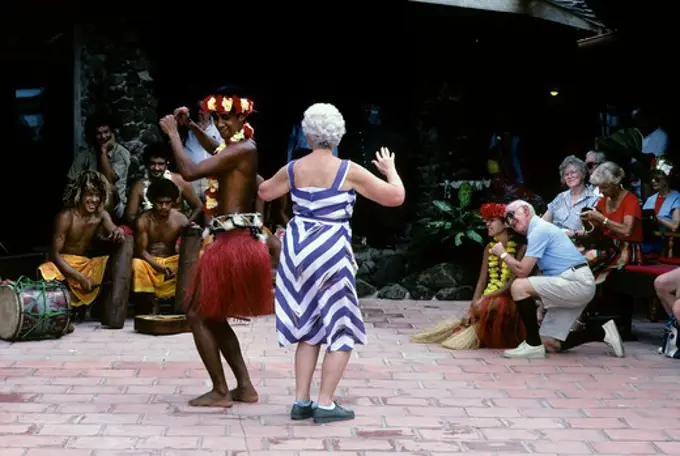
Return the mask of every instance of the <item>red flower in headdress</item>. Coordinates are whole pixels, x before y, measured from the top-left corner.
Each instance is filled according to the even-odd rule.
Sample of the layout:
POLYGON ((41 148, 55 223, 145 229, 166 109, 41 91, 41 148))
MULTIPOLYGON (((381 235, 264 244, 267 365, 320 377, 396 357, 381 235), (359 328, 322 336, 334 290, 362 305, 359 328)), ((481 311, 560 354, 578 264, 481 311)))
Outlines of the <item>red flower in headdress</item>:
POLYGON ((485 220, 490 220, 496 218, 504 219, 506 211, 506 206, 503 204, 489 203, 481 206, 480 211, 481 217, 485 220))

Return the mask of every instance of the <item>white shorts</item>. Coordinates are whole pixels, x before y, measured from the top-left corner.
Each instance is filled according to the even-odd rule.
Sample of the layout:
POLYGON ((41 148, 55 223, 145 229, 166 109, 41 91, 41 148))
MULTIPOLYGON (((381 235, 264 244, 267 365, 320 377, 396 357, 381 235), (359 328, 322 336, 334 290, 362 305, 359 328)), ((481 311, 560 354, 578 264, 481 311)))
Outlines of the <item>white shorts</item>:
POLYGON ((594 297, 596 292, 595 279, 589 267, 585 266, 577 269, 571 268, 557 276, 534 276, 527 278, 536 291, 546 311, 539 333, 543 337, 550 337, 561 341, 565 341, 573 324, 594 297))

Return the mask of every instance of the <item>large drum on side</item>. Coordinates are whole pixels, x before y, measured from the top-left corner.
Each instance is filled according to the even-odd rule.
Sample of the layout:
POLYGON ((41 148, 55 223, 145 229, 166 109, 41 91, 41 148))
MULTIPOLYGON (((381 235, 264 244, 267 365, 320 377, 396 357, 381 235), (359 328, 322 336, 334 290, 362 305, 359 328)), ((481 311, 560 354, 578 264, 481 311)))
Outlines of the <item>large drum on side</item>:
POLYGON ((13 342, 60 338, 65 334, 71 324, 71 300, 68 290, 65 285, 57 281, 35 281, 22 277, 16 282, 7 282, 0 284, 0 339, 13 342))

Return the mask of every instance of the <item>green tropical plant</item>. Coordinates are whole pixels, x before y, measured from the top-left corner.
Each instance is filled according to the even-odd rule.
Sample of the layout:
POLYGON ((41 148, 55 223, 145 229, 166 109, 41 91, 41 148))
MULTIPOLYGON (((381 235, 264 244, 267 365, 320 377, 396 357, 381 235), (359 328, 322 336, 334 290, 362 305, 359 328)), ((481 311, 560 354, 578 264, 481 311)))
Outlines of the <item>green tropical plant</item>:
POLYGON ((643 137, 639 130, 635 128, 620 129, 609 136, 596 138, 595 145, 597 150, 604 152, 609 160, 616 162, 629 172, 633 172, 640 177, 645 178, 650 168, 651 160, 651 155, 642 154, 642 143, 643 137), (630 164, 632 159, 635 159, 635 165, 630 164))
POLYGON ((453 240, 456 247, 460 247, 465 239, 468 239, 483 246, 484 240, 479 232, 483 227, 483 221, 477 212, 470 209, 470 204, 473 190, 470 184, 464 183, 459 189, 457 195, 458 204, 455 205, 448 201, 438 200, 434 200, 432 203, 437 216, 422 219, 421 222, 423 224, 428 237, 433 237, 441 242, 445 242, 453 240))

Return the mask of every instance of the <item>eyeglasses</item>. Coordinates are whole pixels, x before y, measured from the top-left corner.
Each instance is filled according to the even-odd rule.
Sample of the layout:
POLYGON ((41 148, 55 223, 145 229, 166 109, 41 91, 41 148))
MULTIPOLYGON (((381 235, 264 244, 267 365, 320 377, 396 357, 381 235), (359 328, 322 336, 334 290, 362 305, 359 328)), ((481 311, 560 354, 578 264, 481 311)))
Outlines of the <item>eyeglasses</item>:
POLYGON ((515 212, 517 211, 512 210, 511 211, 507 211, 505 217, 506 221, 508 221, 514 218, 515 216, 515 212))
POLYGON ((588 168, 590 169, 594 168, 599 165, 599 163, 593 162, 586 162, 588 168))

